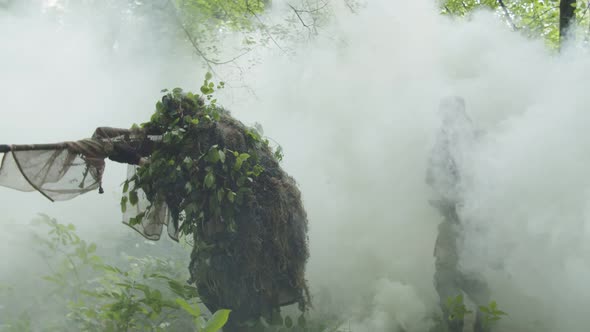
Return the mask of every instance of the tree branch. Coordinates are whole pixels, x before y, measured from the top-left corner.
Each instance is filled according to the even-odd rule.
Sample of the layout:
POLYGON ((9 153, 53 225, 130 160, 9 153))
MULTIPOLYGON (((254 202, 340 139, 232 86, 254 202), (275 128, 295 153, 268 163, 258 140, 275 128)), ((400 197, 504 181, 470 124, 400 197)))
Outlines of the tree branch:
POLYGON ((308 28, 308 29, 310 28, 305 22, 300 15, 298 10, 290 4, 287 5, 293 10, 300 21, 304 27, 308 28))
POLYGON ((348 7, 351 12, 351 13, 356 14, 357 12, 349 2, 350 1, 344 0, 344 4, 348 7))
POLYGON ((172 0, 168 0, 168 3, 172 8, 175 19, 183 31, 189 41, 198 54, 205 62, 208 68, 212 73, 216 74, 214 69, 212 65, 222 65, 227 64, 233 62, 239 58, 251 52, 251 49, 248 50, 228 60, 223 61, 219 61, 211 59, 202 51, 199 45, 196 40, 192 35, 180 18, 177 12, 176 8, 172 2, 172 0))
POLYGON ((251 15, 253 15, 262 26, 264 32, 277 47, 283 52, 287 54, 287 53, 278 43, 274 38, 268 31, 266 28, 266 26, 255 12, 250 8, 248 0, 246 0, 246 8, 251 15))
POLYGON ((515 24, 512 18, 508 9, 503 0, 498 0, 499 5, 500 5, 504 12, 506 16, 508 21, 512 27, 515 31, 519 29, 518 28, 515 24))
MULTIPOLYGON (((293 6, 294 5, 288 4, 288 5, 294 12, 299 20, 303 26, 309 30, 311 35, 311 33, 313 29, 313 33, 317 34, 316 20, 313 14, 325 8, 328 4, 327 0, 323 5, 318 7, 314 9, 298 9, 293 6), (311 17, 313 21, 313 24, 309 24, 305 22, 301 15, 301 13, 305 13, 310 14, 311 17)), ((351 9, 352 11, 352 7, 350 7, 351 9)))
POLYGON ((574 21, 575 18, 576 0, 560 0, 559 7, 560 11, 559 16, 559 24, 560 46, 567 39, 567 35, 570 27, 574 21))

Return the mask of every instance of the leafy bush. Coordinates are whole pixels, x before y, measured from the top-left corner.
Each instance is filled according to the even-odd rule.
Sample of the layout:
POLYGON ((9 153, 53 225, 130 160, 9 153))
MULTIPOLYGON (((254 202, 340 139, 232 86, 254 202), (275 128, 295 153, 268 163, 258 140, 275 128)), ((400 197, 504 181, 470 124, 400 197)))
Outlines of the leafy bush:
MULTIPOLYGON (((448 297, 446 305, 449 312, 449 320, 463 320, 466 315, 474 313, 466 307, 464 302, 463 295, 460 294, 455 297, 448 297)), ((478 306, 479 311, 482 313, 483 323, 484 327, 488 328, 494 323, 498 322, 502 317, 508 314, 498 309, 497 303, 495 301, 491 301, 487 306, 481 305, 478 306)))
POLYGON ((47 216, 41 216, 37 223, 49 228, 47 235, 37 237, 40 252, 49 265, 51 273, 41 277, 52 286, 49 295, 56 300, 53 305, 63 304, 67 319, 54 322, 34 322, 26 311, 17 317, 3 319, 6 323, 0 326, 1 332, 16 331, 24 332, 33 330, 54 331, 192 331, 212 332, 221 329, 230 315, 230 310, 220 310, 208 319, 201 315, 197 300, 198 296, 196 289, 187 284, 187 272, 179 273, 179 267, 172 262, 150 256, 140 258, 130 256, 126 257, 125 268, 106 263, 104 258, 97 255, 97 244, 83 241, 77 234, 73 224, 65 225, 47 216))

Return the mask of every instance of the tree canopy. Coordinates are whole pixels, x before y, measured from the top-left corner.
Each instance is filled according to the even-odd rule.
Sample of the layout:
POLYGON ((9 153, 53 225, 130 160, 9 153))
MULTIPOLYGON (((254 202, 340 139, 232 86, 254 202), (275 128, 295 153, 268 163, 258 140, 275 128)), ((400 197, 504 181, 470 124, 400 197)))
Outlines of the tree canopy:
POLYGON ((494 11, 513 29, 531 37, 540 37, 545 39, 548 46, 552 48, 558 48, 560 44, 560 25, 563 35, 571 22, 572 24, 571 35, 577 39, 587 42, 590 35, 590 4, 585 1, 576 0, 462 0, 445 0, 440 2, 441 14, 459 17, 465 17, 477 10, 484 9, 490 9, 494 11))

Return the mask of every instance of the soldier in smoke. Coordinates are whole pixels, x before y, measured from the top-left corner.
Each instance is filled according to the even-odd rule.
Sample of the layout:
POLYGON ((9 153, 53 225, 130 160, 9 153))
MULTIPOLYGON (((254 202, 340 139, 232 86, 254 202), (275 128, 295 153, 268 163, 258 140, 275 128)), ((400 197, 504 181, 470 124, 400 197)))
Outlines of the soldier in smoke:
MULTIPOLYGON (((430 203, 438 209, 443 219, 439 226, 434 252, 435 260, 435 269, 434 284, 440 298, 440 304, 444 315, 443 319, 449 331, 454 332, 463 331, 464 322, 462 318, 453 317, 447 305, 447 299, 456 297, 464 292, 476 305, 486 305, 489 300, 489 291, 486 283, 474 275, 468 275, 461 270, 459 264, 458 240, 461 234, 461 219, 458 212, 462 205, 463 201, 461 186, 462 179, 460 169, 461 158, 468 148, 476 139, 478 134, 465 110, 465 101, 460 97, 447 97, 441 101, 439 109, 442 117, 442 126, 439 132, 430 157, 427 174, 427 182, 434 190, 438 197, 430 203)), ((474 331, 479 332, 486 330, 483 323, 481 312, 477 310, 475 325, 474 331)))

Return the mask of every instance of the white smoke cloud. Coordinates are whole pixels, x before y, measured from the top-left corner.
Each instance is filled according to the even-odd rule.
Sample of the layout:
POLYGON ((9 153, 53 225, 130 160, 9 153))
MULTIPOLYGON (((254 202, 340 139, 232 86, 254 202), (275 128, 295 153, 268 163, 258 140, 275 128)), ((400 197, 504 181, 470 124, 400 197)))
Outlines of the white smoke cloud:
POLYGON ((463 165, 471 179, 463 218, 467 223, 462 255, 465 270, 482 272, 492 288, 492 296, 510 316, 503 319, 503 330, 582 330, 586 320, 582 305, 589 297, 582 280, 588 275, 588 179, 585 171, 589 157, 585 137, 588 98, 585 73, 590 62, 585 54, 565 54, 559 57, 549 53, 541 41, 527 39, 513 32, 490 13, 477 13, 469 22, 452 22, 439 16, 433 6, 423 1, 372 2, 358 17, 341 18, 332 32, 347 41, 342 49, 322 40, 308 47, 291 63, 267 61, 252 78, 258 81, 263 101, 251 107, 237 110, 240 117, 264 119, 267 134, 281 142, 287 151, 286 166, 300 182, 310 215, 312 256, 309 272, 313 287, 329 293, 335 309, 352 312, 359 306, 367 308, 372 326, 359 318, 357 328, 369 326, 371 331, 392 331, 399 327, 395 317, 404 313, 403 308, 393 313, 388 303, 374 300, 388 295, 387 285, 376 281, 401 282, 416 294, 406 310, 414 314, 415 323, 427 321, 431 311, 436 310, 437 297, 432 286, 433 263, 432 252, 439 216, 428 206, 429 190, 424 183, 426 158, 438 123, 436 109, 440 96, 457 93, 466 99, 468 113, 487 134, 463 165))
MULTIPOLYGON (((501 324, 506 331, 583 331, 587 320, 583 307, 590 294, 584 284, 590 275, 589 178, 585 173, 590 161, 587 121, 589 57, 576 51, 560 56, 550 54, 539 40, 529 40, 512 31, 491 13, 477 13, 470 21, 454 21, 440 16, 431 1, 372 1, 355 16, 344 5, 319 39, 300 46, 296 57, 262 50, 250 56, 262 56, 263 63, 239 75, 230 68, 218 70, 223 75, 243 78, 258 98, 239 89, 228 89, 217 98, 246 123, 261 122, 266 134, 281 144, 286 152, 284 166, 299 182, 309 215, 311 259, 307 271, 318 310, 339 313, 355 331, 427 331, 439 302, 432 284, 434 268, 433 250, 439 216, 428 204, 430 190, 424 182, 427 158, 439 120, 435 110, 441 97, 453 93, 465 97, 468 113, 486 134, 463 164, 469 178, 463 218, 467 224, 462 255, 465 270, 481 272, 492 286, 492 296, 509 315, 501 324)), ((180 70, 190 65, 158 54, 132 62, 132 54, 112 61, 98 52, 105 47, 90 37, 98 35, 92 28, 58 30, 36 18, 19 18, 0 22, 6 52, 0 53, 0 91, 4 92, 0 138, 7 143, 44 142, 88 136, 98 125, 125 126, 148 119, 161 87, 198 85, 201 72, 195 63, 188 75, 180 70)), ((101 226, 111 224, 109 231, 130 231, 118 223, 118 186, 125 168, 108 164, 105 198, 90 194, 67 203, 49 204, 35 194, 14 193, 2 188, 3 216, 9 220, 26 220, 38 210, 83 225, 100 220, 101 226)))

